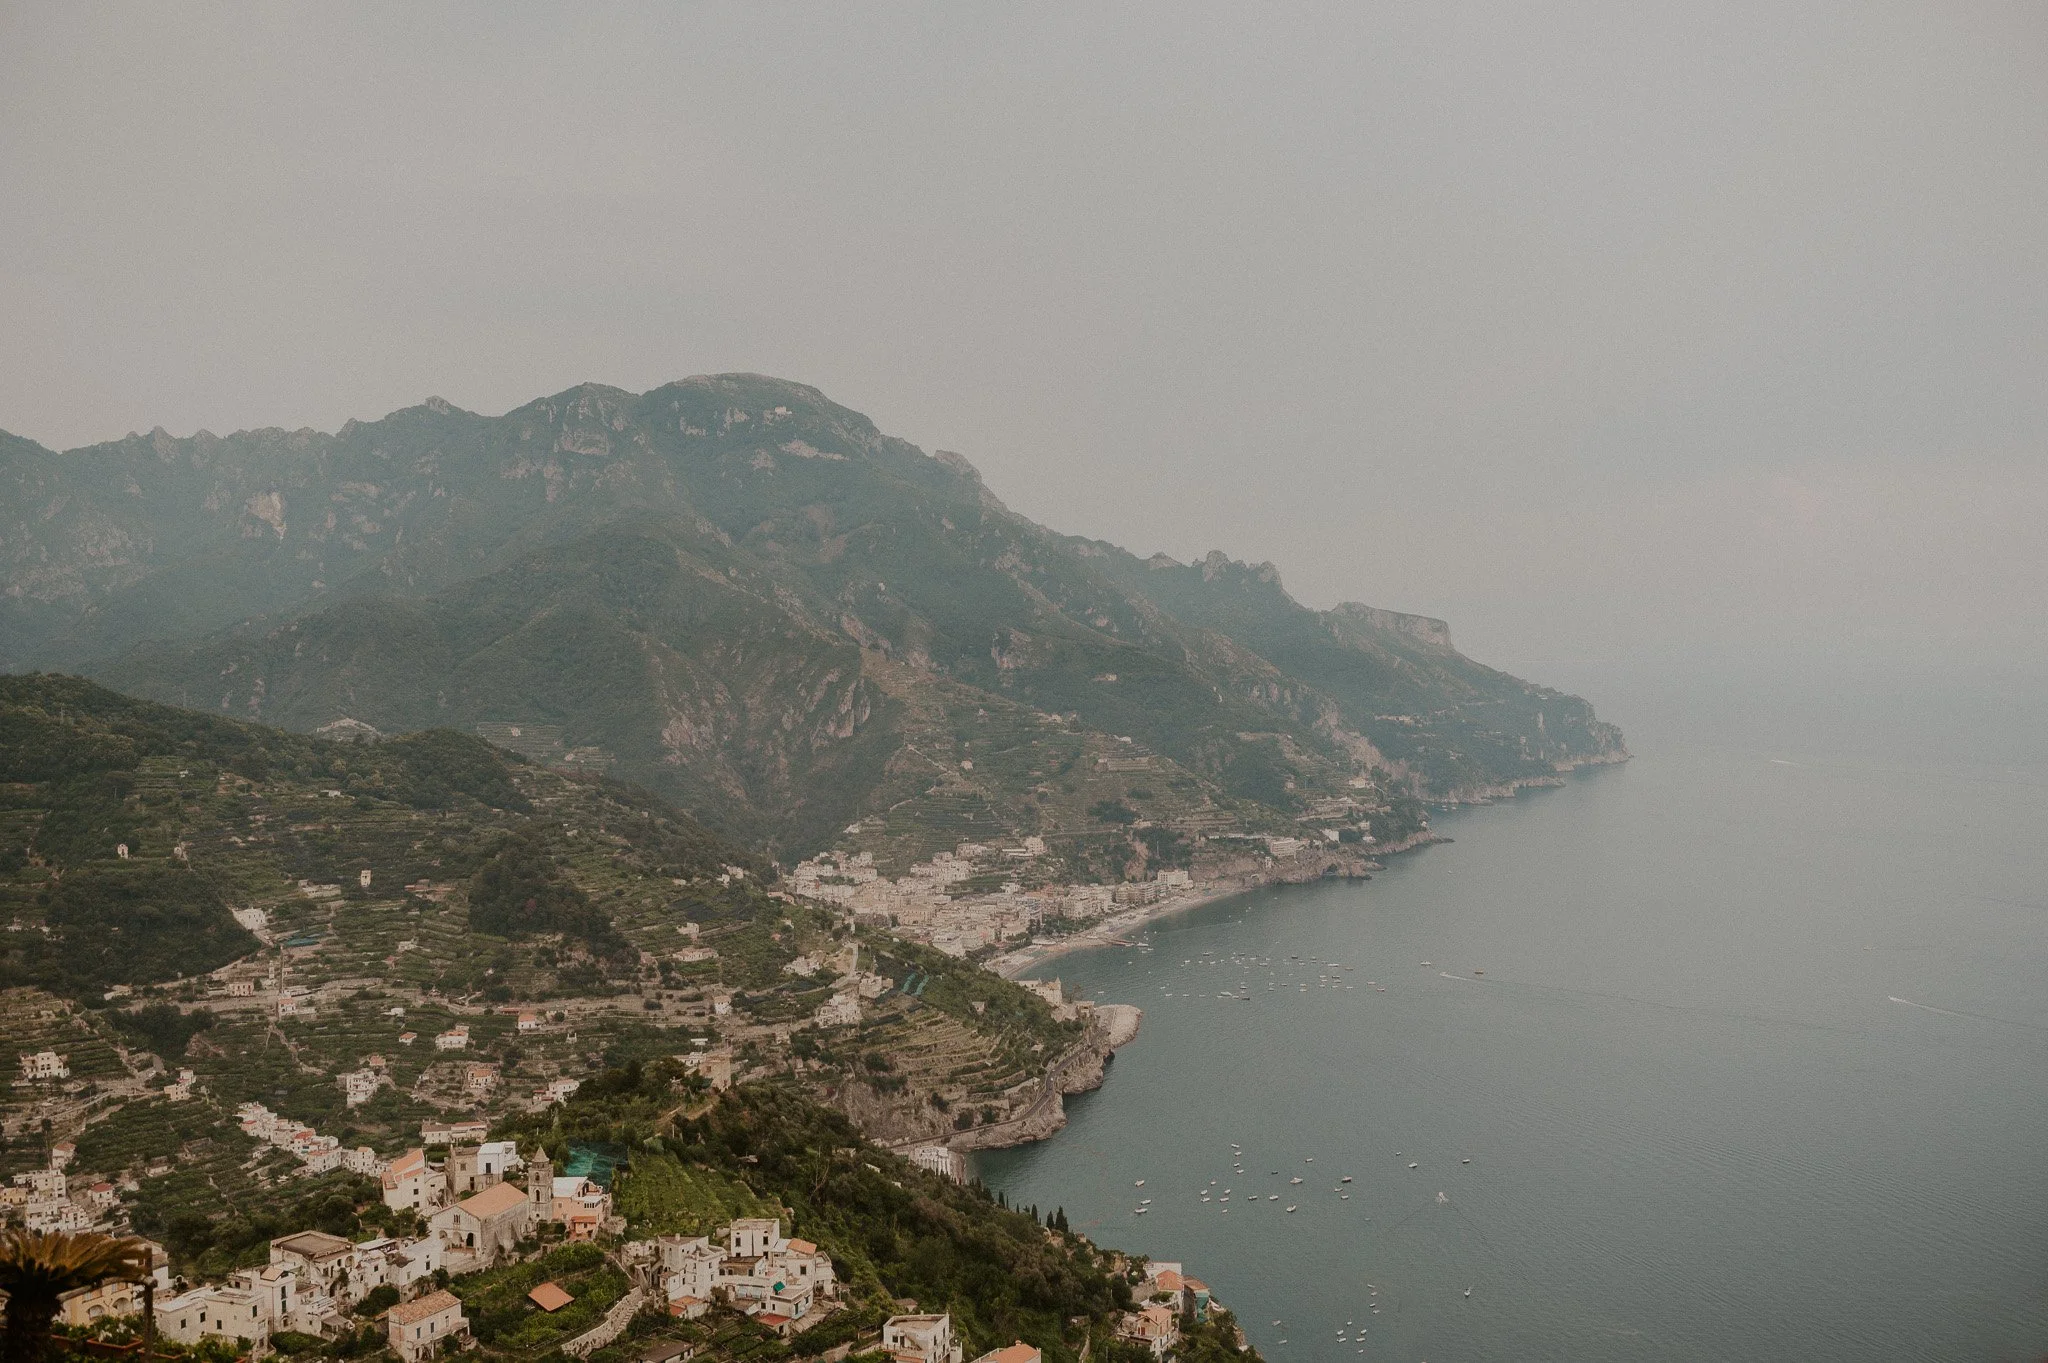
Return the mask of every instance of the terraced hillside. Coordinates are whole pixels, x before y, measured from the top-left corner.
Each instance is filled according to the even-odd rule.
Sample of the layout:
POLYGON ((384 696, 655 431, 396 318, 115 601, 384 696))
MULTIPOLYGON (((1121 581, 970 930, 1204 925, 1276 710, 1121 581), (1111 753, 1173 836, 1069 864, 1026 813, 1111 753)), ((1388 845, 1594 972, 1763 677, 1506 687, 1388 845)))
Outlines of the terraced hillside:
POLYGON ((225 1224, 220 1197, 261 1208, 304 1190, 292 1157, 241 1135, 236 1109, 257 1103, 321 1134, 386 1156, 418 1142, 423 1121, 501 1117, 547 1105, 541 1089, 613 1066, 685 1057, 856 1106, 893 1136, 1000 1119, 1016 1093, 1080 1035, 1027 990, 779 891, 772 865, 708 832, 655 797, 604 779, 549 769, 445 730, 372 745, 327 741, 130 699, 73 677, 0 677, 0 791, 12 829, 0 894, 0 1031, 13 1053, 54 1052, 69 1072, 46 1080, 16 1079, 0 1097, 0 1174, 42 1164, 54 1140, 77 1140, 80 1170, 126 1182, 129 1213, 157 1229, 192 1214, 225 1224), (872 989, 856 1021, 816 1022, 856 953, 872 989), (365 1076, 352 1104, 340 1076, 365 1076))

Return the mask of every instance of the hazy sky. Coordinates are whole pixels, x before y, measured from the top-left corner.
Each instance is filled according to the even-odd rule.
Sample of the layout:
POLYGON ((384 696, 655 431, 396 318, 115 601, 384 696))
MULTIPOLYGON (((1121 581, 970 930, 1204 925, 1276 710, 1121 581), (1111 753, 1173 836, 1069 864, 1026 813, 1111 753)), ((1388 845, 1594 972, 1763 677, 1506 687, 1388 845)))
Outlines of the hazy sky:
POLYGON ((1308 602, 1354 599, 1446 616, 1468 652, 1509 661, 1801 653, 2041 664, 2048 653, 2048 9, 2037 4, 1376 5, 1155 5, 137 6, 0 2, 0 426, 62 448, 152 427, 336 426, 436 395, 490 413, 587 379, 640 390, 688 373, 750 369, 808 381, 918 444, 966 452, 1009 504, 1054 526, 1167 553, 1271 559, 1308 602))

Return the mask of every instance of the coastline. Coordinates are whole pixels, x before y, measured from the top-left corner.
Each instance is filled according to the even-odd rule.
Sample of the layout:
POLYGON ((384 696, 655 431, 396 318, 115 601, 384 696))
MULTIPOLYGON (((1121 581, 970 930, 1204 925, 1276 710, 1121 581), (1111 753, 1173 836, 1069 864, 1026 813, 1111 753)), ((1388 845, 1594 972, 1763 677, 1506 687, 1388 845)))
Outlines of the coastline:
POLYGON ((1492 785, 1468 787, 1431 799, 1429 803, 1449 808, 1472 805, 1489 805, 1499 800, 1513 798, 1525 789, 1552 789, 1564 786, 1572 775, 1589 769, 1624 765, 1634 757, 1625 747, 1614 751, 1580 757, 1555 765, 1555 775, 1517 778, 1511 781, 1492 785))
MULTIPOLYGON (((1332 863, 1296 861, 1284 867, 1270 863, 1265 869, 1192 886, 1187 893, 1121 909, 1058 941, 1031 944, 983 960, 981 967, 1006 979, 1018 980, 1074 951, 1118 943, 1151 923, 1275 885, 1317 883, 1328 877, 1332 863)), ((1104 1018, 1103 1032, 1057 1060, 1047 1074, 1044 1094, 1025 1115, 944 1142, 960 1150, 1007 1148, 1049 1138, 1066 1125, 1062 1097, 1101 1086, 1117 1049, 1136 1037, 1143 1014, 1135 1005, 1098 1005, 1118 1015, 1104 1018), (1066 1072, 1081 1051, 1093 1061, 1075 1073, 1066 1072)), ((1444 804, 1486 804, 1528 789, 1563 786, 1568 776, 1584 768, 1622 765, 1632 756, 1623 750, 1579 759, 1553 777, 1526 778, 1499 786, 1456 792, 1444 804)), ((1369 858, 1346 867, 1346 877, 1363 879, 1385 867, 1383 858, 1454 840, 1425 828, 1392 844, 1374 847, 1369 858)))
MULTIPOLYGON (((1320 873, 1312 876, 1293 875, 1277 870, 1193 887, 1189 893, 1121 910, 1053 943, 1029 945, 988 959, 982 967, 1007 979, 1018 979, 1027 971, 1070 952, 1117 942, 1125 933, 1135 931, 1151 922, 1274 885, 1317 882, 1323 878, 1320 873)), ((1378 859, 1449 840, 1426 829, 1398 842, 1373 849, 1373 859, 1364 864, 1367 871, 1385 869, 1378 859)))

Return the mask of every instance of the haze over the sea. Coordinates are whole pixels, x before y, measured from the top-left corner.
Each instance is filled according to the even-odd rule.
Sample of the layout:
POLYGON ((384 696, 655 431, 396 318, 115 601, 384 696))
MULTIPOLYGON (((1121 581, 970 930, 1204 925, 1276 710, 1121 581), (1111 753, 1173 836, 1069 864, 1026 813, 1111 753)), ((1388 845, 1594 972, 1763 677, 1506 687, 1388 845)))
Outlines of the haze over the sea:
POLYGON ((1985 710, 1983 696, 1916 696, 1846 683, 1802 696, 1722 684, 1718 699, 1574 675, 1628 726, 1636 761, 1499 805, 1438 816, 1453 844, 1400 858, 1373 882, 1266 891, 1157 923, 1130 949, 1076 952, 1039 968, 1091 996, 1145 1007, 1142 1038, 1120 1054, 1103 1091, 1070 1101, 1071 1126, 1047 1143, 977 1157, 978 1172, 1016 1204, 1063 1205, 1071 1222, 1112 1243, 1189 1263, 1240 1316, 1270 1359, 1510 1357, 1534 1360, 1934 1360, 2033 1356, 2048 1337, 2038 1266, 2048 1259, 2048 1178, 2039 1159, 2048 1040, 2047 897, 2048 745, 2040 719, 1985 710), (1880 720, 1950 734, 1948 756, 1909 741, 1886 752, 1880 720))

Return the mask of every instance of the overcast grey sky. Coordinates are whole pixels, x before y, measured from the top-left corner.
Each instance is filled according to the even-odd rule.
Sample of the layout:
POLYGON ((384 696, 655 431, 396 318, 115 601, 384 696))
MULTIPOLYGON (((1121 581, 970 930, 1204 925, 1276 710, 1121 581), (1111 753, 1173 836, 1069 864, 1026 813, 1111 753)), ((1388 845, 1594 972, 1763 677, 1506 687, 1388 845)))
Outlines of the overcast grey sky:
POLYGON ((2048 7, 1967 4, 1199 5, 120 6, 7 1, 0 27, 0 426, 62 448, 138 430, 340 425, 436 395, 490 413, 589 378, 639 390, 688 373, 754 369, 811 382, 910 440, 969 454, 1008 503, 1057 527, 1187 558, 1212 548, 1274 562, 1305 601, 1361 600, 1448 617, 1466 650, 1502 662, 1798 653, 2041 664, 2048 649, 2048 7))

